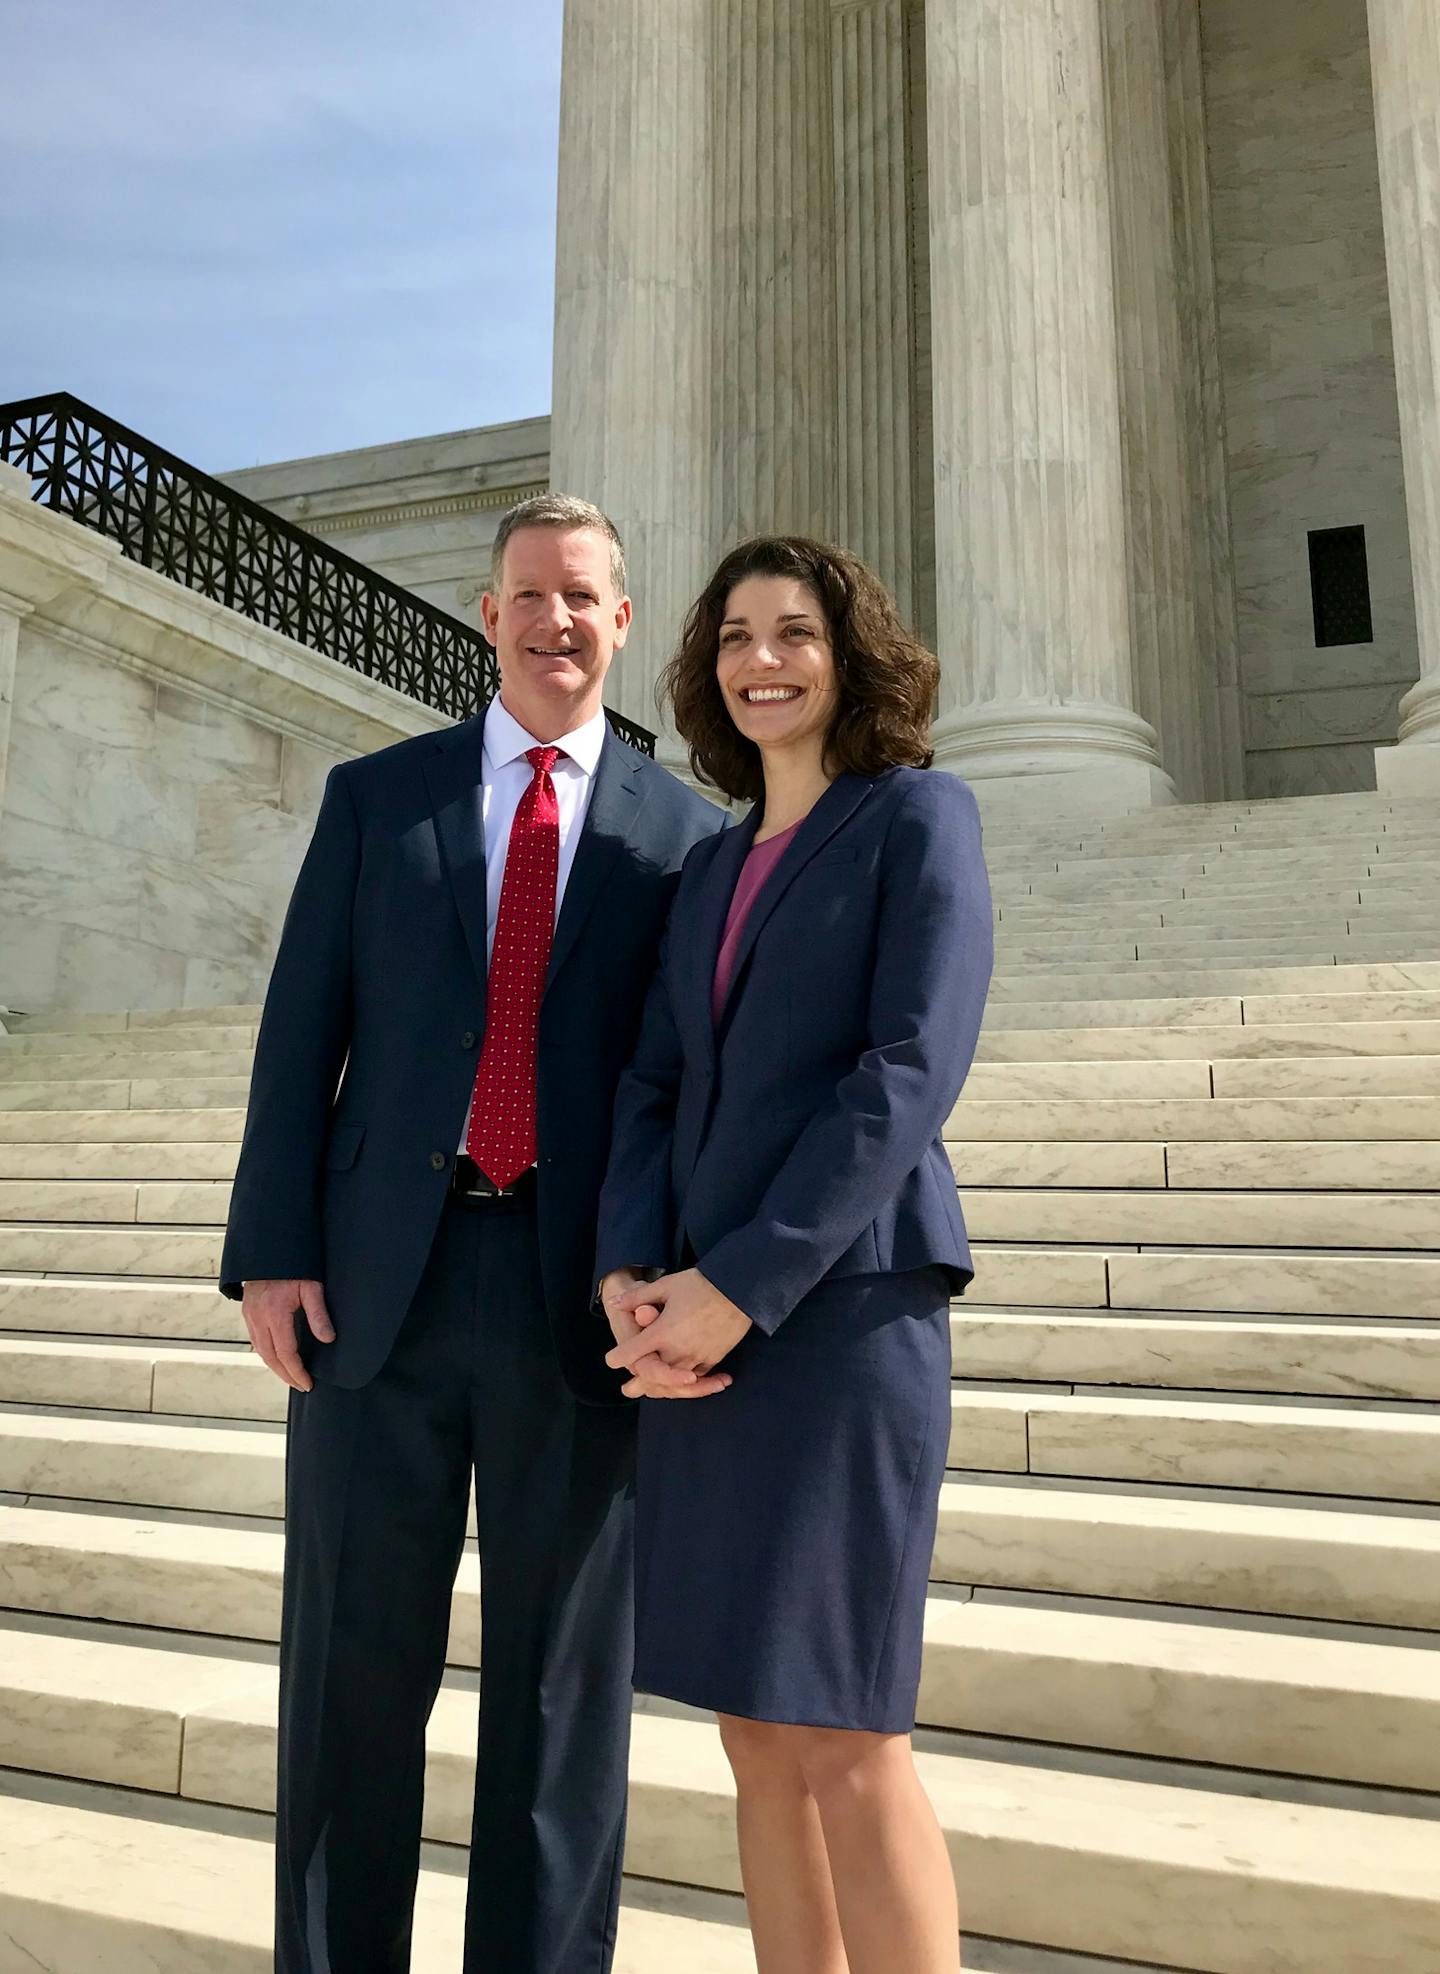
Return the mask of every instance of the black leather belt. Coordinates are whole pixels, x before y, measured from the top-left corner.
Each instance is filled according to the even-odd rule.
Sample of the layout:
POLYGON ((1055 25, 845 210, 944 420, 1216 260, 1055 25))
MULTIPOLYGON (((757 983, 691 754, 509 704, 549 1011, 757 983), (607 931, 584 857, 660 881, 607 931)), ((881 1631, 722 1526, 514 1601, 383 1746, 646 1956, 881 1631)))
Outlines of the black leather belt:
POLYGON ((459 1154, 456 1158, 449 1186, 449 1197, 453 1202, 467 1206, 483 1207, 495 1202, 523 1202, 534 1199, 537 1188, 537 1167, 532 1167, 523 1172, 506 1188, 497 1188, 467 1154, 459 1154))

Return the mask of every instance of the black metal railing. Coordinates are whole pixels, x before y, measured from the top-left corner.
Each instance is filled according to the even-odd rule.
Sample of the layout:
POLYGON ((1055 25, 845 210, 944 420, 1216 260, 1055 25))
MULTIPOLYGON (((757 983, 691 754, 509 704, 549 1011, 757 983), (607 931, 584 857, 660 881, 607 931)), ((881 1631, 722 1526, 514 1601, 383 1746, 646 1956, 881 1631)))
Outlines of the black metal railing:
MULTIPOLYGON (((0 458, 26 472, 36 484, 36 500, 113 540, 128 558, 456 719, 468 718, 488 703, 500 684, 495 652, 478 631, 77 399, 63 392, 0 405, 0 458)), ((618 737, 644 754, 654 755, 655 735, 611 711, 606 714, 618 737)))

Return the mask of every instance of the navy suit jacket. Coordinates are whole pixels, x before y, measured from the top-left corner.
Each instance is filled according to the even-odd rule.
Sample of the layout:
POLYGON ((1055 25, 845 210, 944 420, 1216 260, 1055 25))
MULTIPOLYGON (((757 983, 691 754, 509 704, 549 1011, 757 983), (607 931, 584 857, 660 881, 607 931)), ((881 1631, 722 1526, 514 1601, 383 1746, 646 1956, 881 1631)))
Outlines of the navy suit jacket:
POLYGON ((598 1276, 617 1266, 680 1266, 687 1242, 705 1276, 769 1333, 821 1279, 943 1266, 958 1293, 973 1275, 956 1183, 940 1136, 973 1057, 993 961, 992 917, 977 805, 967 785, 948 774, 896 767, 876 777, 838 776, 807 816, 751 909, 719 1028, 711 1020, 711 986, 728 906, 761 817, 698 845, 686 860, 635 1058, 620 1084, 610 1165, 601 1199, 598 1276))
MULTIPOLYGON (((318 1347, 302 1328, 303 1353, 315 1377, 351 1387, 368 1382, 387 1357, 425 1265, 448 1187, 486 1023, 487 905, 482 808, 482 715, 333 769, 283 929, 261 1026, 221 1268, 224 1293, 238 1297, 245 1279, 315 1278, 324 1282, 337 1341, 318 1347)), ((540 1017, 538 1215, 547 1308, 559 1358, 572 1389, 590 1400, 617 1398, 620 1379, 602 1363, 609 1336, 592 1316, 597 1200, 606 1165, 616 1082, 633 1048, 668 909, 686 851, 727 822, 722 812, 607 732, 556 930, 540 1017)))

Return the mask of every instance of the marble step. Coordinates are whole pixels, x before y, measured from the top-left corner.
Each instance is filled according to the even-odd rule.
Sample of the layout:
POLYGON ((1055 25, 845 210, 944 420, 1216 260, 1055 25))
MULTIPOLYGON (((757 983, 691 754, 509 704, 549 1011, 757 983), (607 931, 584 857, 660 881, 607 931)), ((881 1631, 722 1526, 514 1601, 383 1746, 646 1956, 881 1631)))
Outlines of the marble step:
MULTIPOLYGON (((109 1112, 115 1121, 102 1135, 77 1119, 70 1129, 79 1137, 105 1136, 108 1140, 187 1138, 219 1139, 232 1134, 213 1125, 201 1112, 241 1109, 249 1095, 247 1078, 110 1080, 11 1080, 0 1084, 0 1118, 19 1119, 4 1136, 32 1141, 56 1135, 51 1120, 26 1130, 23 1121, 27 1114, 76 1112, 85 1117, 109 1112), (187 1112, 186 1125, 171 1132, 151 1125, 151 1113, 187 1112)), ((1165 1061, 1039 1064, 981 1062, 972 1069, 966 1085, 966 1098, 1201 1096, 1211 1091, 1205 1062, 1165 1061)), ((1277 1079, 1294 1083, 1303 1073, 1310 1087, 1294 1094, 1321 1095, 1346 1092, 1362 1080, 1372 1094, 1440 1091, 1440 1059, 1398 1057, 1347 1065, 1336 1058, 1305 1058, 1288 1072, 1273 1064, 1226 1063, 1222 1090, 1217 1066, 1216 1091, 1226 1095, 1292 1093, 1277 1086, 1277 1079)))
MULTIPOLYGON (((32 1080, 10 1078, 0 1081, 0 1112, 59 1110, 127 1112, 182 1110, 244 1106, 249 1096, 249 1074, 214 1078, 148 1077, 130 1079, 78 1079, 71 1081, 55 1076, 32 1080)), ((137 1128, 132 1118, 130 1130, 132 1136, 137 1128)))
MULTIPOLYGON (((951 1470, 1202 1487, 1440 1504, 1440 1418, 1418 1410, 1392 1411, 1292 1397, 1280 1402, 1183 1401, 1165 1393, 1040 1395, 976 1391, 961 1383, 953 1389, 948 1462, 951 1470)), ((1440 1335, 1432 1353, 1440 1359, 1440 1335)))
POLYGON ((1177 1143, 1166 1147, 1167 1180, 1172 1189, 1224 1188, 1262 1192, 1274 1189, 1440 1191, 1440 1141, 1409 1141, 1371 1142, 1315 1141, 1177 1143))
POLYGON ((205 1144, 229 1143, 237 1145, 243 1134, 245 1114, 242 1102, 232 1107, 180 1107, 168 1109, 147 1109, 140 1116, 127 1107, 34 1109, 0 1109, 0 1145, 42 1143, 124 1144, 128 1143, 205 1144))
POLYGON ((1216 1060, 1210 1068, 1216 1098, 1357 1097, 1440 1095, 1440 1057, 1413 1057, 1397 1056, 1360 1059, 1335 1057, 1261 1061, 1216 1060))
POLYGON ((1281 1140, 1149 1143, 1131 1140, 1050 1141, 1017 1139, 952 1143, 952 1161, 960 1187, 1112 1187, 1264 1193, 1273 1190, 1440 1192, 1440 1143, 1432 1141, 1287 1141, 1281 1140))
POLYGON ((155 1056, 197 1051, 251 1052, 258 1032, 256 1026, 226 1027, 207 1026, 193 1031, 158 1028, 111 1032, 49 1031, 0 1034, 0 1064, 14 1059, 49 1060, 105 1053, 142 1063, 152 1062, 155 1056))
MULTIPOLYGON (((194 1807, 183 1817, 121 1791, 53 1785, 40 1792, 21 1784, 0 1792, 0 1941, 9 1955, 0 1966, 61 1974, 254 1974, 271 1970, 274 1867, 270 1818, 194 1807)), ((755 1965, 739 1900, 683 1888, 627 1884, 622 1899, 614 1974, 743 1974, 755 1965)), ((455 1974, 463 1949, 465 1879, 457 1865, 433 1860, 420 1872, 411 1965, 415 1974, 455 1974)))
POLYGON ((1212 1093, 1209 1058, 1200 1060, 1065 1062, 976 1063, 968 1073, 960 1101, 1036 1101, 1128 1100, 1158 1098, 1208 1098, 1212 1093))
MULTIPOLYGON (((1066 1601, 1027 1604, 935 1594, 928 1601, 919 1718, 922 1726, 1042 1743, 1074 1742, 1121 1753, 1404 1789, 1432 1789, 1440 1772, 1440 1653, 1423 1647, 1374 1642, 1365 1635, 1309 1636, 1295 1629, 1090 1610, 1066 1601)), ((14 1618, 0 1628, 0 1758, 7 1767, 268 1808, 275 1694, 274 1664, 197 1637, 171 1644, 158 1632, 14 1618)), ((477 1695, 465 1684, 442 1688, 431 1747, 448 1752, 473 1747, 477 1695)), ((462 1841, 469 1795, 451 1796, 444 1775, 432 1775, 432 1837, 462 1841)))
POLYGON ((1045 947, 1061 955, 1096 949, 1160 947, 1185 956, 1214 955, 1209 964, 1223 964, 1252 952, 1314 954, 1341 948, 1353 942, 1386 940, 1403 949, 1436 939, 1435 915, 1418 909, 1398 919, 1395 913, 1353 903, 1297 919, 1258 911, 1253 918, 1231 918, 1213 904, 1183 914, 1154 902, 1147 911, 1128 901, 1123 910, 1103 909, 1096 904, 1067 906, 1062 914, 1043 908, 1054 901, 1032 901, 1032 908, 998 906, 994 929, 998 946, 1017 945, 1036 952, 1045 947))
POLYGON ((223 1234, 220 1228, 92 1226, 37 1222, 0 1222, 0 1273, 16 1272, 199 1278, 214 1282, 218 1275, 223 1234))
POLYGON ((985 1189, 961 1182, 966 1225, 973 1239, 1007 1244, 1068 1242, 1237 1248, 1246 1246, 1437 1251, 1437 1282, 1440 1278, 1440 1194, 1369 1192, 1320 1193, 1153 1190, 1115 1191, 1009 1187, 985 1189))
POLYGON ((115 1224, 188 1224, 214 1228, 224 1225, 228 1213, 230 1185, 195 1182, 128 1183, 114 1180, 13 1180, 0 1177, 0 1221, 51 1221, 115 1224))
MULTIPOLYGON (((1196 1312, 1275 1311, 1304 1315, 1434 1320, 1440 1316, 1440 1257, 1388 1257, 1247 1253, 1242 1254, 1112 1252, 1105 1257, 1110 1306, 1121 1308, 1187 1310, 1196 1312)), ((1017 1300, 990 1296, 988 1289, 980 1290, 987 1299, 1017 1300)), ((1084 1306, 1087 1298, 1075 1297, 1075 1306, 1084 1306)))
POLYGON ((185 1049, 162 1053, 153 1050, 140 1055, 124 1049, 93 1050, 82 1054, 29 1054, 0 1052, 0 1086, 35 1083, 179 1080, 207 1081, 250 1077, 253 1061, 253 1047, 234 1050, 185 1049))
MULTIPOLYGON (((0 1504, 0 1607, 43 1615, 274 1644, 279 1638, 283 1548, 281 1524, 267 1518, 264 1525, 153 1513, 148 1516, 107 1509, 0 1504)), ((473 1546, 462 1554, 453 1597, 447 1662, 458 1667, 478 1667, 480 1630, 479 1565, 473 1546)))
POLYGON ((7 1025, 22 1036, 43 1033, 112 1033, 130 1030, 231 1027, 258 1027, 262 1011, 260 1003, 170 1009, 123 1011, 60 1011, 7 1017, 7 1025))
MULTIPOLYGON (((974 1755, 927 1747, 916 1760, 947 1839, 965 1926, 985 1934, 1074 1950, 1192 1966, 1199 1966, 1239 1974, 1280 1966, 1279 1952, 1301 1955, 1308 1974, 1350 1974, 1378 1949, 1400 1966, 1440 1953, 1440 1893, 1433 1869, 1433 1824, 1285 1801, 974 1755)), ((713 1724, 640 1713, 633 1723, 627 1867, 643 1877, 722 1890, 738 1889, 733 1784, 713 1724)), ((438 1709, 431 1737, 431 1772, 451 1785, 431 1794, 432 1825, 458 1834, 468 1813, 474 1735, 469 1708, 438 1709)), ((227 1774, 239 1781, 239 1744, 260 1742, 246 1766, 257 1784, 269 1771, 264 1719, 226 1722, 217 1706, 208 1729, 186 1739, 192 1786, 221 1787, 227 1774)))
MULTIPOLYGON (((133 1341, 0 1335, 0 1405, 57 1407, 228 1420, 285 1422, 288 1389, 243 1343, 194 1351, 133 1341)), ((0 1432, 7 1416, 0 1410, 0 1432)))
MULTIPOLYGON (((1248 946, 1272 955, 1342 954, 1352 942, 1390 942, 1394 959, 1420 940, 1434 941, 1440 921, 1440 899, 1434 910, 1382 902, 1360 905, 1353 901, 1303 927, 1279 926, 1273 912, 1256 908, 1253 917, 1218 922, 1219 906, 1212 902, 1199 909, 1183 909, 1187 901, 1157 898, 1146 901, 1123 901, 1123 906, 1034 900, 996 906, 994 929, 998 947, 1013 942, 1031 950, 1053 944, 1058 963, 1083 955, 1086 946, 1126 952, 1131 962, 1147 944, 1173 948, 1177 961, 1190 960, 1209 969, 1250 961, 1248 946)), ((164 1056, 125 1056, 129 1062, 164 1061, 164 1056)))
MULTIPOLYGON (((987 1003, 982 1030, 984 1036, 1029 1029, 1176 1026, 1239 1026, 1244 1003, 1239 995, 1206 997, 1179 994, 1164 998, 1129 1000, 1115 998, 1048 1001, 995 998, 987 1003)), ((1437 1014, 1440 1018, 1440 994, 1435 996, 1437 1014)))
POLYGON ((1149 1312, 990 1308, 966 1299, 951 1311, 952 1358, 957 1379, 1070 1384, 1093 1397, 1111 1386, 1408 1400, 1440 1405, 1440 1329, 1391 1322, 1323 1323, 1244 1312, 1230 1318, 1164 1316, 1149 1312))
POLYGON ((86 1143, 63 1141, 59 1142, 0 1142, 0 1181, 155 1182, 227 1183, 233 1178, 239 1147, 234 1143, 86 1143))
MULTIPOLYGON (((1236 1020, 1207 1026, 1146 1024, 1102 1031, 1114 1039, 1097 1042, 1095 1029, 1088 1024, 1042 1031, 1048 1039, 1030 1052, 1036 1056, 1093 1060, 1102 1056, 1205 1055, 1387 1053, 1440 1053, 1440 1021, 1398 1022, 1266 1023, 1264 1035, 1252 1035, 1236 1020)), ((138 1059, 118 1053, 0 1057, 0 1086, 42 1084, 46 1089, 73 1082, 86 1085, 183 1080, 198 1085, 249 1077, 254 1055, 248 1051, 196 1052, 138 1059)), ((998 1054, 993 1022, 982 1041, 981 1060, 1024 1060, 1014 1049, 998 1054)))
POLYGON ((1395 989, 1345 993, 1238 994, 1214 996, 1180 995, 1148 1000, 1100 999, 1048 1002, 998 998, 987 1004, 983 1034, 1020 1029, 1139 1027, 1227 1027, 1273 1023, 1293 1025, 1315 1022, 1440 1021, 1440 991, 1395 989))
POLYGON ((1325 939, 1302 943, 1260 940, 1211 943, 1197 952, 1156 939, 1145 941, 1095 939, 1082 945, 1030 939, 996 939, 995 966, 1007 975, 1017 970, 1061 976, 1072 966, 1083 970, 1110 968, 1120 980, 1134 980, 1133 992, 1143 993, 1139 981, 1166 966, 1188 960, 1222 969, 1237 969, 1242 965, 1268 970, 1369 962, 1423 962, 1440 958, 1440 935, 1425 941, 1394 941, 1373 936, 1365 939, 1325 939))
MULTIPOLYGON (((1270 1500, 1230 1500, 1214 1491, 974 1475, 945 1481, 931 1575, 939 1583, 1055 1595, 1105 1598, 1434 1631, 1440 1611, 1440 1519, 1422 1509, 1384 1511, 1270 1500)), ((0 1604, 13 1609, 270 1641, 278 1636, 281 1531, 171 1517, 132 1504, 130 1514, 0 1504, 0 1604)), ((471 1551, 463 1559, 449 1653, 453 1663, 475 1665, 478 1646, 478 1565, 471 1551)))
POLYGON ((1121 968, 1111 965, 1099 968, 1026 966, 1018 970, 998 970, 990 989, 990 999, 1044 1001, 1272 995, 1364 993, 1396 991, 1440 991, 1440 963, 1434 962, 1325 964, 1209 968, 1196 964, 1166 968, 1121 968))
MULTIPOLYGON (((1396 1323, 1326 1324, 1248 1314, 1238 1319, 1163 1317, 1145 1312, 983 1309, 967 1301, 956 1304, 951 1323, 955 1376, 961 1380, 1033 1380, 1047 1386, 1177 1388, 1188 1393, 1261 1392, 1300 1397, 1339 1397, 1440 1402, 1440 1330, 1396 1323)), ((286 1389, 245 1346, 235 1305, 223 1304, 233 1341, 198 1349, 146 1338, 137 1318, 132 1335, 0 1334, 0 1403, 109 1409, 203 1418, 284 1421, 286 1389)), ((1079 1395, 1103 1398, 1102 1388, 1079 1395)))
MULTIPOLYGON (((275 1431, 192 1423, 197 1420, 284 1421, 285 1388, 249 1354, 175 1353, 0 1340, 0 1491, 217 1513, 277 1516, 283 1513, 283 1438, 275 1431), (83 1413, 13 1409, 29 1406, 87 1408, 83 1413)), ((985 1391, 958 1383, 952 1396, 949 1465, 955 1469, 1440 1502, 1440 1422, 1421 1413, 1349 1407, 1307 1397, 1273 1405, 1177 1400, 1162 1394, 1119 1396, 985 1391)))
POLYGON ((1072 858, 1039 852, 986 856, 993 886, 1000 896, 1050 893, 1060 899, 1115 896, 1206 895, 1242 901, 1272 897, 1283 906, 1294 905, 1297 880, 1319 892, 1364 885, 1429 895, 1440 881, 1440 873, 1415 859, 1397 859, 1380 850, 1361 844, 1323 852, 1293 864, 1257 861, 1195 847, 1152 858, 1072 858))
POLYGON ((1023 891, 999 891, 993 902, 998 923, 1061 931, 1092 929, 1112 934, 1164 926, 1210 932, 1220 937, 1250 934, 1255 926, 1304 931, 1321 925, 1342 930, 1352 922, 1403 928, 1421 923, 1430 931, 1440 919, 1440 884, 1422 889, 1377 886, 1367 877, 1344 884, 1307 885, 1302 909, 1298 909, 1292 891, 1226 897, 1197 888, 1176 887, 1170 896, 1153 893, 1137 898, 1037 898, 1023 891))
POLYGON ((32 1275, 0 1274, 0 1330, 47 1335, 107 1336, 241 1343, 246 1335, 237 1304, 219 1295, 212 1281, 159 1282, 51 1274, 40 1280, 32 1275))
POLYGON ((111 1417, 0 1407, 0 1492, 47 1498, 106 1502, 134 1506, 276 1519, 284 1513, 284 1434, 267 1425, 232 1426, 154 1421, 122 1414, 111 1417))
POLYGON ((1165 1058, 1215 1060, 1223 1058, 1396 1057, 1403 1055, 1440 1055, 1440 1020, 1406 1022, 1263 1023, 1252 1025, 1035 1028, 982 1032, 976 1061, 991 1063, 1014 1063, 1045 1060, 1069 1062, 1109 1060, 1136 1061, 1165 1058))
POLYGON ((1208 1490, 1186 1491, 1043 1482, 998 1476, 947 1479, 942 1488, 931 1580, 951 1585, 1182 1606, 1284 1617, 1399 1627, 1433 1635, 1440 1620, 1440 1519, 1422 1508, 1401 1512, 1266 1500, 1232 1500, 1208 1490))
MULTIPOLYGON (((1145 1111, 1146 1138, 999 1138, 988 1141, 960 1135, 972 1116, 962 1112, 948 1134, 966 1149, 957 1169, 963 1183, 974 1185, 1161 1187, 1171 1188, 1433 1190, 1440 1187, 1440 1143, 1435 1140, 1284 1140, 1275 1138, 1199 1141, 1148 1136, 1157 1119, 1146 1106, 1100 1103, 1101 1126, 1108 1129, 1116 1111, 1145 1111)), ((223 1224, 236 1154, 234 1145, 0 1145, 0 1218, 223 1224)), ((1333 1103, 1317 1107, 1355 1128, 1365 1128, 1365 1114, 1333 1103)), ((1224 1112, 1284 1110, 1283 1104, 1241 1104, 1224 1112)), ((1084 1107, 1034 1105, 1035 1111, 1084 1107)), ((1005 1114, 1030 1106, 995 1106, 1005 1114)))
POLYGON ((1270 1140, 1381 1142, 1396 1140, 1423 1143, 1440 1139, 1440 1100, 1432 1096, 1363 1097, 1185 1098, 983 1100, 967 1096, 954 1108, 944 1128, 945 1140, 955 1146, 972 1141, 1053 1141, 1250 1142, 1270 1140))
POLYGON ((1440 991, 1422 989, 1355 992, 1292 994, 1252 994, 1242 997, 1243 1019, 1246 1025, 1275 1024, 1288 1025, 1311 1022, 1359 1022, 1440 1020, 1440 991))

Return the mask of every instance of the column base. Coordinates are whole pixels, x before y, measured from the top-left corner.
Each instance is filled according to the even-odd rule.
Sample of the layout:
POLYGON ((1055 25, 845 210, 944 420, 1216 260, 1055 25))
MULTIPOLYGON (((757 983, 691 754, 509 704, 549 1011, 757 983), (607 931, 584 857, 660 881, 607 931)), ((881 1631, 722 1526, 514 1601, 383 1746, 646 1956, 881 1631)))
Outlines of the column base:
POLYGON ((1375 749, 1377 788, 1383 795, 1440 797, 1440 675, 1428 673, 1400 700, 1399 744, 1375 749))
POLYGON ((1175 784, 1159 764, 1155 731, 1134 712, 1100 703, 1003 702, 957 708, 937 721, 932 733, 938 767, 957 774, 971 784, 985 814, 995 816, 1054 814, 1115 814, 1176 804, 1175 784))
POLYGON ((1394 797, 1426 797, 1440 801, 1440 740, 1377 747, 1375 751, 1377 792, 1394 797))

